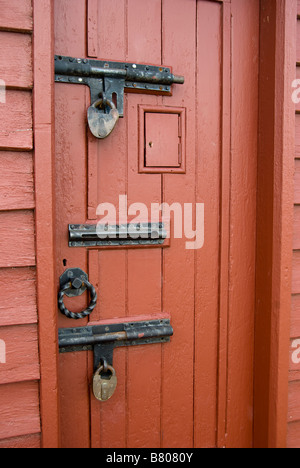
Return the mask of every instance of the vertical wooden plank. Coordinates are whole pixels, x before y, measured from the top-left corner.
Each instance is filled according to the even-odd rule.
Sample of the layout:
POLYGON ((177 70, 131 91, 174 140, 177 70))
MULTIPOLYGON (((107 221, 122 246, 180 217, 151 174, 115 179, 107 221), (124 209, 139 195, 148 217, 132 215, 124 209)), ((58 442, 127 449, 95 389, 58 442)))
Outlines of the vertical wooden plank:
POLYGON ((196 308, 195 315, 196 319, 195 370, 195 441, 196 447, 214 447, 216 443, 216 423, 217 410, 216 406, 218 339, 219 289, 219 231, 220 203, 221 127, 221 119, 222 105, 221 99, 222 79, 221 71, 222 61, 222 6, 214 2, 198 2, 197 17, 197 133, 197 167, 196 172, 197 194, 197 203, 205 202, 205 243, 203 248, 196 252, 196 275, 195 300, 196 308), (205 73, 203 73, 203 63, 206 63, 205 73), (207 48, 207 40, 210 45, 207 48))
POLYGON ((289 362, 289 347, 291 302, 292 230, 293 211, 292 207, 294 192, 293 182, 294 162, 290 155, 294 155, 295 142, 294 138, 295 120, 294 105, 290 96, 290 84, 294 78, 295 68, 295 33, 296 1, 278 0, 276 8, 276 51, 275 72, 276 76, 275 97, 275 114, 274 133, 275 137, 274 166, 274 210, 273 255, 272 308, 270 363, 269 440, 269 447, 286 447, 287 439, 288 384, 289 362))
MULTIPOLYGON (((126 195, 127 165, 127 109, 125 111, 126 117, 120 120, 114 132, 106 139, 100 142, 93 143, 96 150, 97 166, 97 205, 111 203, 118 211, 119 203, 119 195, 126 195)), ((103 406, 91 395, 92 427, 91 425, 92 448, 100 447, 104 448, 113 447, 126 447, 126 350, 120 348, 114 352, 114 366, 116 370, 118 379, 118 386, 114 397, 103 406)), ((118 319, 121 322, 126 313, 127 252, 123 250, 96 252, 97 260, 94 255, 89 268, 97 269, 99 280, 99 300, 97 309, 91 318, 92 321, 118 319)), ((99 58, 114 60, 126 60, 127 32, 125 28, 126 20, 126 0, 111 0, 108 5, 107 0, 99 0, 98 5, 98 20, 99 58)), ((98 212, 98 222, 106 214, 98 212)), ((89 160, 91 155, 89 146, 89 160)), ((125 110, 126 109, 126 95, 125 97, 125 110)))
MULTIPOLYGON (((174 329, 174 334, 171 343, 163 348, 162 401, 162 447, 192 447, 194 443, 194 404, 193 400, 194 380, 194 365, 198 366, 200 362, 194 363, 194 286, 194 267, 195 251, 186 249, 185 238, 177 239, 171 237, 171 248, 163 251, 163 310, 171 315, 171 322, 174 329), (180 384, 178 377, 182 371, 184 376, 184 385, 180 384), (183 265, 181 270, 178 265, 183 265)), ((162 32, 163 50, 163 63, 173 66, 173 73, 185 75, 185 86, 174 86, 173 98, 164 98, 164 104, 168 106, 186 106, 187 148, 186 174, 164 174, 163 179, 163 201, 170 205, 174 202, 185 203, 195 203, 195 66, 196 46, 195 42, 196 32, 196 2, 187 2, 183 0, 164 0, 162 4, 163 22, 162 32)))
MULTIPOLYGON (((287 443, 287 447, 292 448, 298 448, 300 439, 299 434, 300 409, 299 398, 300 392, 299 369, 299 365, 295 359, 294 351, 298 358, 296 345, 300 334, 300 329, 299 298, 300 284, 299 280, 300 274, 299 251, 294 251, 300 248, 299 234, 300 218, 299 204, 300 200, 300 177, 300 169, 299 160, 295 159, 294 194, 294 216, 293 239, 293 250, 292 294, 294 291, 297 293, 292 295, 291 312, 291 319, 290 336, 291 340, 289 374, 288 401, 289 401, 288 408, 287 443)), ((296 115, 295 137, 295 158, 298 157, 298 126, 297 124, 299 115, 296 115)), ((300 23, 298 15, 296 32, 297 38, 297 62, 299 55, 300 23)), ((297 78, 299 78, 300 68, 297 66, 296 72, 297 78)), ((298 14, 299 16, 299 0, 297 3, 298 14)), ((299 106, 296 106, 296 113, 299 109, 299 106)))
POLYGON ((231 148, 230 146, 231 142, 231 6, 229 2, 224 2, 222 7, 223 11, 222 38, 223 36, 222 61, 222 84, 223 88, 222 95, 222 138, 221 189, 220 249, 220 294, 219 317, 218 384, 218 397, 217 420, 218 424, 217 437, 217 447, 224 447, 226 444, 226 423, 227 401, 227 374, 228 332, 229 296, 229 265, 230 243, 230 192, 231 148))
MULTIPOLYGON (((299 251, 294 251, 300 247, 299 236, 300 217, 299 213, 300 191, 300 169, 299 160, 295 159, 294 194, 294 217, 293 240, 293 262, 292 285, 292 293, 296 291, 296 294, 292 294, 290 339, 296 338, 295 344, 300 334, 299 304, 300 304, 299 298, 300 284, 299 280, 300 274, 299 251)), ((288 392, 289 406, 287 432, 287 447, 292 448, 298 448, 300 439, 299 434, 300 406, 299 402, 300 386, 299 375, 299 366, 292 357, 292 353, 295 351, 293 339, 290 354, 289 390, 288 392)), ((298 121, 299 115, 296 115, 295 128, 295 158, 298 158, 299 128, 298 121)), ((296 32, 297 38, 297 62, 299 58, 300 23, 299 18, 299 0, 297 3, 297 10, 298 16, 296 32)), ((298 65, 296 72, 298 79, 300 71, 298 65)), ((298 105, 295 110, 298 111, 298 105)))
POLYGON ((57 351, 57 301, 55 275, 54 231, 54 188, 53 184, 54 168, 54 137, 53 114, 54 110, 53 57, 54 53, 53 44, 53 5, 51 0, 34 0, 34 87, 34 147, 36 210, 35 214, 36 226, 36 250, 37 272, 37 299, 39 315, 39 349, 41 368, 40 397, 42 432, 42 446, 46 448, 57 448, 59 444, 58 384, 57 351))
MULTIPOLYGON (((86 165, 86 133, 85 120, 86 100, 84 87, 78 87, 56 85, 56 193, 60 193, 56 206, 56 253, 57 257, 56 272, 58 278, 66 268, 79 267, 87 272, 87 255, 85 250, 69 249, 68 244, 68 224, 84 222, 87 218, 86 165), (73 116, 66 120, 66 115, 73 116), (70 173, 74 177, 69 177, 70 173)), ((87 353, 72 353, 59 356, 60 366, 59 381, 61 416, 61 434, 63 447, 73 448, 78 447, 87 449, 90 445, 90 430, 89 397, 87 389, 87 353), (70 433, 69 429, 70 425, 74 428, 70 433), (77 411, 73 410, 75 404, 77 411)), ((87 294, 75 299, 65 299, 65 305, 74 312, 79 312, 87 306, 87 294)), ((72 326, 69 320, 58 312, 58 324, 59 328, 72 326)), ((76 326, 83 326, 87 323, 87 319, 79 320, 76 326)), ((58 279, 55 284, 58 286, 58 279)))
POLYGON ((84 57, 86 54, 86 5, 86 0, 72 0, 71 4, 69 0, 54 0, 55 42, 55 54, 58 55, 76 57, 84 57))
MULTIPOLYGON (((160 345, 136 349, 132 348, 128 350, 127 397, 127 447, 159 447, 161 442, 161 347, 160 345)), ((142 314, 151 315, 161 312, 161 249, 156 249, 128 250, 128 294, 127 312, 131 317, 142 314)), ((127 60, 135 62, 161 64, 161 0, 146 0, 142 2, 135 0, 128 0, 127 20, 128 34, 128 53, 127 60)), ((156 104, 158 101, 156 97, 140 95, 129 95, 127 112, 128 132, 128 170, 127 174, 128 186, 128 204, 142 202, 150 209, 151 202, 161 202, 161 175, 152 175, 138 174, 138 104, 156 104)))
POLYGON ((253 370, 255 291, 255 249, 256 211, 257 147, 258 103, 258 68, 259 46, 259 0, 244 2, 232 0, 232 139, 231 143, 232 157, 231 184, 231 227, 229 305, 228 354, 227 447, 252 447, 253 439, 253 370), (243 112, 246 108, 250 112, 243 112))
MULTIPOLYGON (((56 148, 55 189, 57 194, 56 209, 56 286, 58 286, 58 278, 66 268, 79 267, 88 273, 87 252, 83 249, 69 249, 68 244, 68 224, 84 223, 87 218, 87 204, 88 200, 87 187, 87 172, 88 160, 87 156, 86 115, 87 94, 89 90, 84 86, 56 84, 55 89, 56 132, 55 136, 56 148)), ((73 353, 59 356, 59 375, 61 438, 62 447, 73 448, 90 448, 90 406, 88 386, 88 355, 84 353, 73 353)), ((84 57, 86 53, 86 0, 77 0, 70 2, 66 0, 55 0, 54 4, 55 24, 55 53, 59 55, 68 55, 78 57, 84 57)), ((75 312, 83 310, 87 304, 88 298, 85 294, 75 300, 65 300, 65 305, 75 312)), ((58 312, 58 328, 73 326, 69 320, 58 312)), ((76 322, 76 326, 83 326, 88 323, 87 319, 76 322)))
MULTIPOLYGON (((90 399, 90 407, 91 443, 91 448, 97 447, 101 447, 101 435, 100 412, 100 407, 99 403, 95 398, 93 394, 92 383, 92 378, 94 371, 94 354, 92 351, 88 353, 88 375, 90 399)), ((93 285, 98 292, 99 289, 99 282, 98 259, 98 254, 97 250, 92 250, 88 252, 88 270, 89 280, 93 285)), ((93 312, 98 315, 99 303, 99 295, 98 300, 96 307, 93 312)))
POLYGON ((100 44, 98 53, 100 54, 98 58, 114 61, 124 61, 127 51, 127 18, 125 15, 127 8, 127 2, 124 0, 111 0, 108 4, 107 0, 98 0, 98 21, 99 29, 98 27, 99 44, 100 44))
POLYGON ((93 58, 98 58, 98 0, 88 0, 87 7, 87 41, 88 57, 93 58))
POLYGON ((138 61, 141 63, 148 63, 150 58, 152 58, 154 64, 160 64, 161 58, 161 0, 156 0, 140 2, 135 0, 128 0, 128 57, 129 61, 138 61))
POLYGON ((273 174, 273 159, 268 156, 274 153, 274 91, 275 81, 274 68, 270 65, 274 63, 274 44, 276 31, 275 10, 275 3, 271 0, 263 1, 260 20, 261 26, 261 40, 264 45, 261 49, 260 58, 260 82, 259 111, 260 115, 259 124, 259 132, 266 137, 259 139, 258 154, 258 181, 257 204, 257 242, 256 305, 255 362, 254 403, 254 447, 267 447, 268 416, 262 417, 268 410, 269 389, 265 383, 268 378, 269 372, 270 348, 270 326, 271 296, 270 292, 272 279, 268 273, 272 262, 272 222, 273 215, 272 211, 273 199, 273 179, 268 175, 273 174))
POLYGON ((275 2, 264 0, 262 3, 261 16, 260 119, 259 134, 264 136, 259 140, 257 240, 256 334, 255 353, 255 386, 254 443, 255 447, 285 447, 287 430, 288 378, 291 289, 293 204, 293 178, 294 162, 292 157, 295 146, 295 108, 291 99, 290 86, 295 76, 296 46, 296 1, 279 0, 275 2))

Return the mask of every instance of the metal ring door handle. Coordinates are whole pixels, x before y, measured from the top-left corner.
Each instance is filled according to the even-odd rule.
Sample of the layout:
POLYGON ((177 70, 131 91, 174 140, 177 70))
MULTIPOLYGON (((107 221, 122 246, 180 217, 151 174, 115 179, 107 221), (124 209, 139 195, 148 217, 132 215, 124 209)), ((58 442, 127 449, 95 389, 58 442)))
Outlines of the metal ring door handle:
POLYGON ((77 320, 82 319, 88 316, 92 313, 96 306, 97 302, 97 293, 95 288, 89 281, 86 273, 79 269, 69 269, 61 276, 60 281, 60 289, 58 295, 58 305, 60 312, 68 318, 77 320), (85 290, 89 291, 91 298, 89 306, 83 311, 79 313, 74 313, 67 309, 64 303, 64 296, 73 297, 79 296, 83 294, 85 290))

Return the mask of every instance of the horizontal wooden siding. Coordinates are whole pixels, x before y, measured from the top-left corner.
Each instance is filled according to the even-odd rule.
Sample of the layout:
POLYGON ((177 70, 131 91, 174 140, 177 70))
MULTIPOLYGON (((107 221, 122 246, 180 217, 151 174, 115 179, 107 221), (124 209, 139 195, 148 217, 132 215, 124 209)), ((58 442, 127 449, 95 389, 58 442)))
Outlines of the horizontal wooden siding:
POLYGON ((0 117, 1 121, 0 136, 0 288, 1 292, 0 315, 0 341, 2 352, 0 356, 0 448, 33 448, 40 447, 39 381, 40 377, 38 343, 36 291, 35 222, 34 172, 33 163, 33 95, 32 31, 33 29, 32 4, 31 0, 0 0, 0 117), (3 342, 5 346, 3 356, 3 342))

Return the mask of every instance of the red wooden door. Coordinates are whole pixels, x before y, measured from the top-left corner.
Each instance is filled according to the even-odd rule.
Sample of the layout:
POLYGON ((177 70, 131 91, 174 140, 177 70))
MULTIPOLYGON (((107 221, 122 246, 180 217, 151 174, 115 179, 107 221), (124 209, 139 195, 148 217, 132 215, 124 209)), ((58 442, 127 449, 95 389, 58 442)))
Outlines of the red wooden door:
MULTIPOLYGON (((255 231, 255 206, 257 114, 258 1, 156 0, 55 0, 55 54, 64 56, 171 66, 174 73, 185 75, 185 85, 173 85, 173 96, 125 94, 124 115, 111 135, 103 141, 96 140, 87 129, 86 111, 91 99, 88 87, 59 83, 55 85, 56 115, 56 228, 57 280, 66 268, 78 267, 86 271, 98 294, 98 305, 89 318, 76 322, 59 314, 59 328, 134 320, 170 318, 174 333, 170 343, 115 349, 114 364, 118 379, 117 391, 108 402, 97 402, 92 393, 93 357, 91 352, 59 354, 59 370, 62 447, 210 447, 228 445, 252 446, 253 335, 255 231), (97 223, 97 205, 110 202, 118 208, 120 195, 127 195, 128 205, 143 202, 149 211, 152 203, 178 204, 185 214, 192 207, 194 230, 197 206, 204 208, 204 245, 200 226, 203 212, 200 207, 198 249, 187 248, 187 242, 195 240, 174 235, 171 227, 170 247, 101 250, 68 247, 68 224, 97 223), (182 127, 180 159, 175 157, 178 118, 182 127), (148 149, 143 159, 144 141, 148 149)), ((85 295, 68 303, 74 312, 84 309, 87 300, 85 295)))

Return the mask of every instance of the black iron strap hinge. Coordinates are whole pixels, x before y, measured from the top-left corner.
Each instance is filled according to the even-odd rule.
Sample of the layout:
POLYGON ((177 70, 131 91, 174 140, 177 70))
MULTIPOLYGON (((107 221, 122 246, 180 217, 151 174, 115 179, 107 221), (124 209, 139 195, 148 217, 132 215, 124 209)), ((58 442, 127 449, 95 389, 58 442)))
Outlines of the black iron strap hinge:
POLYGON ((94 372, 98 367, 102 359, 112 366, 113 364, 113 352, 116 347, 125 347, 169 342, 170 338, 173 334, 173 329, 168 319, 157 320, 138 322, 123 323, 107 325, 99 325, 75 328, 59 329, 59 349, 60 353, 79 351, 85 351, 94 350, 94 372))

